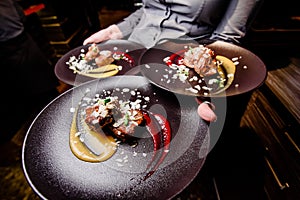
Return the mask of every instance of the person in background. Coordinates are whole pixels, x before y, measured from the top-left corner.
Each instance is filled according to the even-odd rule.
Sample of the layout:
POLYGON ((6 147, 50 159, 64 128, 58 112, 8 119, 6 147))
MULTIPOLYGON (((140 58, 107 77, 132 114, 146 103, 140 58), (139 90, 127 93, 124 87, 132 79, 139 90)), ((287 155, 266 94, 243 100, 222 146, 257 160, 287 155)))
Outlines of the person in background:
POLYGON ((2 120, 0 128, 0 138, 1 164, 3 164, 4 157, 13 158, 5 149, 12 150, 11 145, 11 140, 16 133, 22 126, 27 119, 35 112, 37 112, 60 93, 57 90, 59 82, 54 73, 54 69, 49 61, 27 31, 24 25, 26 18, 20 5, 14 0, 0 0, 0 46, 1 84, 1 110, 2 120))
MULTIPOLYGON (((147 48, 151 48, 155 45, 170 39, 182 39, 186 38, 195 40, 201 43, 213 42, 219 40, 239 45, 242 43, 262 1, 263 0, 186 0, 143 0, 143 6, 117 24, 113 24, 108 27, 97 32, 84 40, 83 44, 96 43, 112 39, 125 39, 142 44, 147 48)), ((214 106, 206 103, 200 103, 198 110, 198 114, 204 119, 211 122, 216 120, 216 114, 210 109, 214 106)))

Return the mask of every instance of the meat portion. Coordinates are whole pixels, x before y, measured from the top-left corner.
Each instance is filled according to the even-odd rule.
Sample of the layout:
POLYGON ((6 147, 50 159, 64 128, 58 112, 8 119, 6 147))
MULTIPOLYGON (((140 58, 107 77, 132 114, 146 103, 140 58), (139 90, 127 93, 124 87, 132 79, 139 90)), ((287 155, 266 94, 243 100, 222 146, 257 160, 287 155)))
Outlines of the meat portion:
POLYGON ((85 55, 85 60, 89 62, 95 60, 96 65, 99 67, 111 64, 113 61, 114 63, 114 59, 111 51, 107 50, 100 50, 98 46, 94 43, 88 48, 88 52, 85 55))
POLYGON ((99 67, 111 64, 114 60, 114 58, 112 56, 112 52, 107 50, 102 50, 104 51, 100 51, 98 56, 95 59, 96 65, 99 67))
POLYGON ((110 124, 113 123, 113 119, 114 113, 113 115, 113 110, 108 109, 105 107, 101 105, 96 105, 94 106, 93 106, 86 108, 86 115, 85 122, 93 127, 94 130, 98 128, 102 128, 101 129, 110 124))
POLYGON ((90 46, 89 45, 88 51, 85 55, 84 59, 87 61, 90 61, 95 59, 99 54, 100 50, 96 44, 95 43, 93 44, 90 46))
POLYGON ((113 134, 116 137, 124 141, 129 138, 133 137, 134 133, 136 127, 140 125, 144 122, 143 113, 141 109, 135 109, 130 107, 130 103, 126 102, 119 103, 118 98, 114 98, 110 97, 105 99, 99 99, 94 105, 88 106, 85 110, 85 121, 89 127, 93 130, 97 132, 102 132, 103 129, 107 130, 113 134))
POLYGON ((216 61, 214 53, 214 51, 202 45, 197 46, 199 47, 195 47, 190 49, 184 53, 183 62, 187 67, 194 68, 195 71, 202 77, 211 75, 217 73, 217 68, 216 61))
POLYGON ((121 113, 121 115, 115 122, 111 128, 111 130, 115 136, 124 141, 125 140, 133 136, 134 136, 135 128, 140 125, 144 122, 143 113, 141 110, 135 110, 137 109, 133 110, 129 110, 125 113, 121 113))

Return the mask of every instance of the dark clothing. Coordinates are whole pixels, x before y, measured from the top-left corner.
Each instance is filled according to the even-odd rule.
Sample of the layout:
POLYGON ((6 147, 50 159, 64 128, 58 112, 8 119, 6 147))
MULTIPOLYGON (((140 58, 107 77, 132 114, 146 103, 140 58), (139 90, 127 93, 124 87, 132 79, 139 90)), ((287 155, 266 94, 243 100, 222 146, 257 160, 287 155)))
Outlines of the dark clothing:
POLYGON ((1 97, 2 115, 4 119, 1 124, 0 129, 0 143, 7 141, 13 136, 20 127, 24 121, 31 113, 33 108, 37 108, 37 106, 43 106, 58 94, 56 87, 60 84, 54 73, 54 69, 46 57, 29 34, 24 31, 23 23, 23 17, 14 6, 15 6, 14 1, 10 0, 0 0, 0 7, 0 63, 2 78, 1 76, 2 93, 1 97), (55 96, 50 97, 49 96, 50 93, 55 96), (47 97, 51 99, 44 99, 47 97))
POLYGON ((37 95, 50 90, 58 86, 58 82, 56 76, 55 76, 53 67, 51 66, 46 57, 29 34, 25 32, 16 37, 5 42, 0 42, 0 60, 2 72, 6 76, 4 84, 9 82, 9 92, 13 89, 19 91, 19 93, 26 93, 26 95, 37 95))
POLYGON ((21 9, 14 0, 1 0, 0 3, 0 42, 6 41, 8 40, 16 37, 22 33, 24 29, 23 21, 24 19, 24 15, 21 11, 21 9))

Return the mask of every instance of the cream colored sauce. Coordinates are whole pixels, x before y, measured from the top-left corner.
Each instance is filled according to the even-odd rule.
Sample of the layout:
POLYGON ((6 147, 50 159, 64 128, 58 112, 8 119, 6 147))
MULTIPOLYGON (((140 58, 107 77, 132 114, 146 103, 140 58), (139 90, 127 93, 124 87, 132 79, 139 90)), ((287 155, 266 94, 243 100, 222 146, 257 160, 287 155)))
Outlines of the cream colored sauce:
POLYGON ((80 73, 78 74, 82 75, 93 78, 104 78, 116 75, 119 71, 120 70, 115 69, 117 70, 113 70, 108 72, 93 74, 89 73, 91 74, 87 73, 80 73))
POLYGON ((222 63, 222 65, 226 71, 225 73, 221 67, 222 66, 218 66, 218 70, 219 74, 223 79, 227 79, 227 82, 225 86, 221 89, 215 92, 214 93, 214 94, 218 94, 223 92, 227 89, 229 88, 229 87, 232 83, 234 79, 234 75, 236 70, 236 67, 234 63, 228 58, 224 56, 217 55, 216 58, 216 59, 222 63))
POLYGON ((87 124, 84 123, 84 129, 89 132, 95 141, 93 141, 94 144, 99 145, 102 151, 103 152, 99 155, 94 154, 93 152, 89 150, 85 144, 81 141, 79 136, 77 135, 78 131, 76 122, 77 112, 75 112, 72 122, 70 131, 70 135, 69 139, 70 145, 71 150, 75 156, 81 160, 89 162, 100 162, 104 161, 108 159, 116 152, 117 148, 117 144, 112 136, 108 136, 104 133, 100 133, 90 130, 87 124))
POLYGON ((78 71, 77 73, 81 75, 93 78, 104 78, 116 75, 119 71, 119 67, 118 66, 113 64, 109 64, 109 65, 104 66, 91 70, 88 71, 83 73, 78 71))

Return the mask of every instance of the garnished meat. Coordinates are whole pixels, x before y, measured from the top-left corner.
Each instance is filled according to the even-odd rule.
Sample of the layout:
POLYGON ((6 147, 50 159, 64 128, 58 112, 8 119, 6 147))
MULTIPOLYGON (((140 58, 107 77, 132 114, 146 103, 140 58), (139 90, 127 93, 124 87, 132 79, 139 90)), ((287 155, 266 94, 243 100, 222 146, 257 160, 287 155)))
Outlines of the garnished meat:
POLYGON ((115 136, 123 140, 125 140, 129 137, 133 136, 134 134, 135 128, 140 125, 144 122, 143 113, 141 110, 131 109, 130 108, 127 112, 123 113, 121 113, 122 116, 116 120, 112 127, 110 127, 115 136))
POLYGON ((202 77, 215 74, 217 71, 216 59, 215 58, 214 51, 202 45, 200 45, 197 47, 192 48, 185 52, 183 58, 183 62, 187 67, 194 68, 195 71, 202 77))
POLYGON ((73 72, 85 76, 92 78, 103 78, 116 75, 120 71, 125 67, 135 67, 134 59, 130 55, 124 52, 128 52, 128 49, 121 51, 116 51, 119 47, 113 47, 114 50, 101 49, 101 46, 97 45, 94 43, 89 46, 87 50, 81 48, 79 56, 72 55, 66 63, 73 72))
POLYGON ((95 59, 96 64, 98 67, 107 65, 111 64, 114 60, 114 58, 112 56, 112 52, 108 50, 104 50, 99 52, 99 57, 98 55, 95 59))
POLYGON ((87 61, 90 61, 95 60, 96 65, 99 67, 111 64, 114 60, 113 56, 111 51, 107 50, 100 50, 98 46, 94 43, 88 48, 88 51, 85 55, 84 59, 87 61))
POLYGON ((117 97, 109 97, 105 99, 100 99, 95 103, 93 105, 89 106, 85 109, 85 115, 86 113, 85 121, 92 130, 97 131, 102 131, 102 129, 110 130, 116 137, 124 141, 128 138, 132 137, 134 133, 135 128, 143 123, 144 119, 143 117, 143 113, 140 109, 132 108, 132 103, 119 101, 117 97))
POLYGON ((117 114, 117 104, 116 106, 117 101, 113 98, 109 98, 105 99, 99 99, 96 103, 92 105, 87 107, 85 110, 86 118, 85 116, 85 121, 93 131, 100 131, 106 126, 111 124, 115 121, 114 120, 113 116, 117 114))
MULTIPOLYGON (((152 158, 148 164, 145 172, 145 176, 141 178, 143 181, 152 176, 162 163, 169 152, 170 143, 172 138, 171 131, 171 127, 168 121, 163 115, 151 112, 146 110, 147 104, 150 99, 148 96, 141 96, 140 92, 136 90, 130 90, 127 88, 123 88, 122 93, 130 92, 133 96, 128 101, 120 99, 118 96, 114 96, 104 97, 99 94, 95 94, 94 98, 86 97, 81 100, 83 100, 80 105, 84 106, 80 112, 80 118, 79 122, 82 124, 85 131, 83 132, 77 130, 76 120, 75 116, 72 123, 71 139, 70 142, 73 153, 79 158, 86 161, 95 162, 103 161, 111 157, 115 153, 118 143, 114 140, 117 138, 121 141, 129 144, 133 144, 132 147, 138 145, 137 140, 140 132, 135 128, 142 126, 142 131, 147 130, 151 136, 153 141, 153 153, 152 158), (157 151, 163 147, 163 152, 157 151), (136 94, 137 98, 133 99, 136 94), (107 135, 111 133, 111 137, 107 135)), ((111 94, 111 91, 102 91, 106 94, 111 94)), ((118 166, 123 166, 120 162, 118 166)), ((147 154, 143 153, 144 158, 147 154)), ((135 157, 136 152, 134 152, 135 157)))
POLYGON ((100 50, 99 49, 96 45, 97 44, 92 44, 88 49, 88 51, 85 55, 84 59, 87 61, 90 61, 94 59, 98 56, 100 50))

